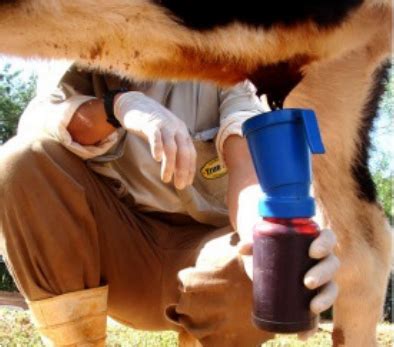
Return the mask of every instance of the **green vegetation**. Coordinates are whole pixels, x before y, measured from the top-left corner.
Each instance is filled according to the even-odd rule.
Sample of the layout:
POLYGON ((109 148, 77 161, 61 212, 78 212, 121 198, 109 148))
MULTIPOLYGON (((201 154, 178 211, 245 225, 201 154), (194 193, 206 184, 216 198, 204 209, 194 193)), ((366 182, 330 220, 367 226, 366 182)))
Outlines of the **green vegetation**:
POLYGON ((379 198, 386 215, 393 226, 393 215, 394 209, 393 198, 394 148, 391 144, 394 136, 394 125, 393 121, 394 109, 394 82, 393 69, 391 69, 391 75, 385 87, 385 91, 380 104, 379 121, 376 125, 372 135, 373 145, 371 155, 370 166, 378 193, 379 198))
POLYGON ((380 154, 380 158, 377 162, 378 167, 375 170, 373 177, 382 207, 391 225, 393 225, 393 214, 394 210, 393 199, 393 174, 390 168, 390 164, 389 157, 383 154, 380 154))
POLYGON ((13 291, 17 291, 17 289, 10 274, 8 272, 5 263, 1 261, 1 255, 0 257, 0 291, 8 291, 12 292, 13 291))
POLYGON ((6 141, 9 138, 15 134, 18 120, 23 111, 28 103, 34 95, 35 92, 36 80, 33 76, 27 81, 23 81, 20 76, 22 72, 13 72, 10 65, 6 65, 0 72, 0 145, 6 141))

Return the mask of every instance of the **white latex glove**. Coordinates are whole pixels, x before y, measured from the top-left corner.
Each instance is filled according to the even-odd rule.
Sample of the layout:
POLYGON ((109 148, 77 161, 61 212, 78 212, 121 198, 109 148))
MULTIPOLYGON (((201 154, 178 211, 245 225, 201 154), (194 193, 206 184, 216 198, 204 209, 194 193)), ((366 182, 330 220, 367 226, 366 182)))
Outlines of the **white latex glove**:
POLYGON ((114 112, 116 117, 126 130, 148 141, 152 156, 157 162, 162 162, 161 169, 161 178, 163 182, 169 183, 174 175, 174 184, 177 189, 182 189, 192 184, 194 178, 196 167, 196 152, 188 130, 184 122, 178 118, 170 111, 154 100, 139 92, 132 91, 123 94, 116 98, 114 105, 114 112))
MULTIPOLYGON (((318 294, 312 300, 310 306, 311 311, 318 315, 332 306, 338 295, 338 287, 333 281, 334 276, 339 268, 340 262, 333 252, 336 242, 335 234, 330 229, 323 229, 318 236, 312 243, 309 249, 309 257, 320 260, 315 266, 308 271, 304 277, 304 283, 307 288, 312 289, 320 287, 318 294)), ((245 270, 249 278, 253 279, 253 263, 252 259, 253 243, 253 238, 252 229, 254 224, 261 220, 256 209, 244 208, 241 206, 256 206, 261 194, 260 187, 257 185, 246 188, 241 194, 239 198, 238 227, 241 240, 238 247, 239 252, 243 258, 245 270)), ((317 330, 313 330, 297 334, 300 339, 305 340, 312 336, 317 330)))

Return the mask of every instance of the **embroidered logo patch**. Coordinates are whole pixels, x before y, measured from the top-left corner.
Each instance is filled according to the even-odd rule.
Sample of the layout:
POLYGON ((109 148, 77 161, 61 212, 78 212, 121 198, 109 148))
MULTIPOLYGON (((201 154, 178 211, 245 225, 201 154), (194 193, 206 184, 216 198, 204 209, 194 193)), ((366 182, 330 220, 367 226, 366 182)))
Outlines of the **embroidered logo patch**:
POLYGON ((227 170, 226 168, 221 166, 219 159, 220 158, 215 158, 211 160, 210 160, 206 163, 203 166, 200 170, 200 171, 202 175, 205 179, 215 179, 220 178, 227 174, 227 170))

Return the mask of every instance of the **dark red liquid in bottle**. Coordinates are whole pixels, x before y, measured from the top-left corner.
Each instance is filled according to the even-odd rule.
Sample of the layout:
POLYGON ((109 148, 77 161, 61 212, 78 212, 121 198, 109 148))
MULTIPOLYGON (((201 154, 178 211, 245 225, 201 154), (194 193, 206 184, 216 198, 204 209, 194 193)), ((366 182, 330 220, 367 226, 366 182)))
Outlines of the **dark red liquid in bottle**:
POLYGON ((264 218, 261 222, 255 225, 254 232, 253 259, 254 274, 253 283, 254 305, 253 320, 256 326, 267 331, 282 333, 294 333, 313 329, 317 323, 317 316, 312 313, 309 308, 311 299, 316 295, 317 290, 310 290, 305 287, 303 280, 306 272, 316 264, 316 260, 309 258, 308 253, 311 242, 318 236, 319 228, 312 220, 304 218, 291 219, 271 218, 264 218))

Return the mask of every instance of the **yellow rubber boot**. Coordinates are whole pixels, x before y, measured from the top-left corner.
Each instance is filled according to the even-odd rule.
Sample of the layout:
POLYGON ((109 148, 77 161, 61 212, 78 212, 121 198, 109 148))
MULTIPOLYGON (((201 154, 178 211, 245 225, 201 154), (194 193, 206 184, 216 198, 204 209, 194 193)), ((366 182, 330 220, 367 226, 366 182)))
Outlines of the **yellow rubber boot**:
POLYGON ((68 293, 51 298, 37 301, 32 301, 28 302, 34 323, 40 332, 44 345, 48 347, 104 347, 106 335, 107 307, 108 286, 68 293))

